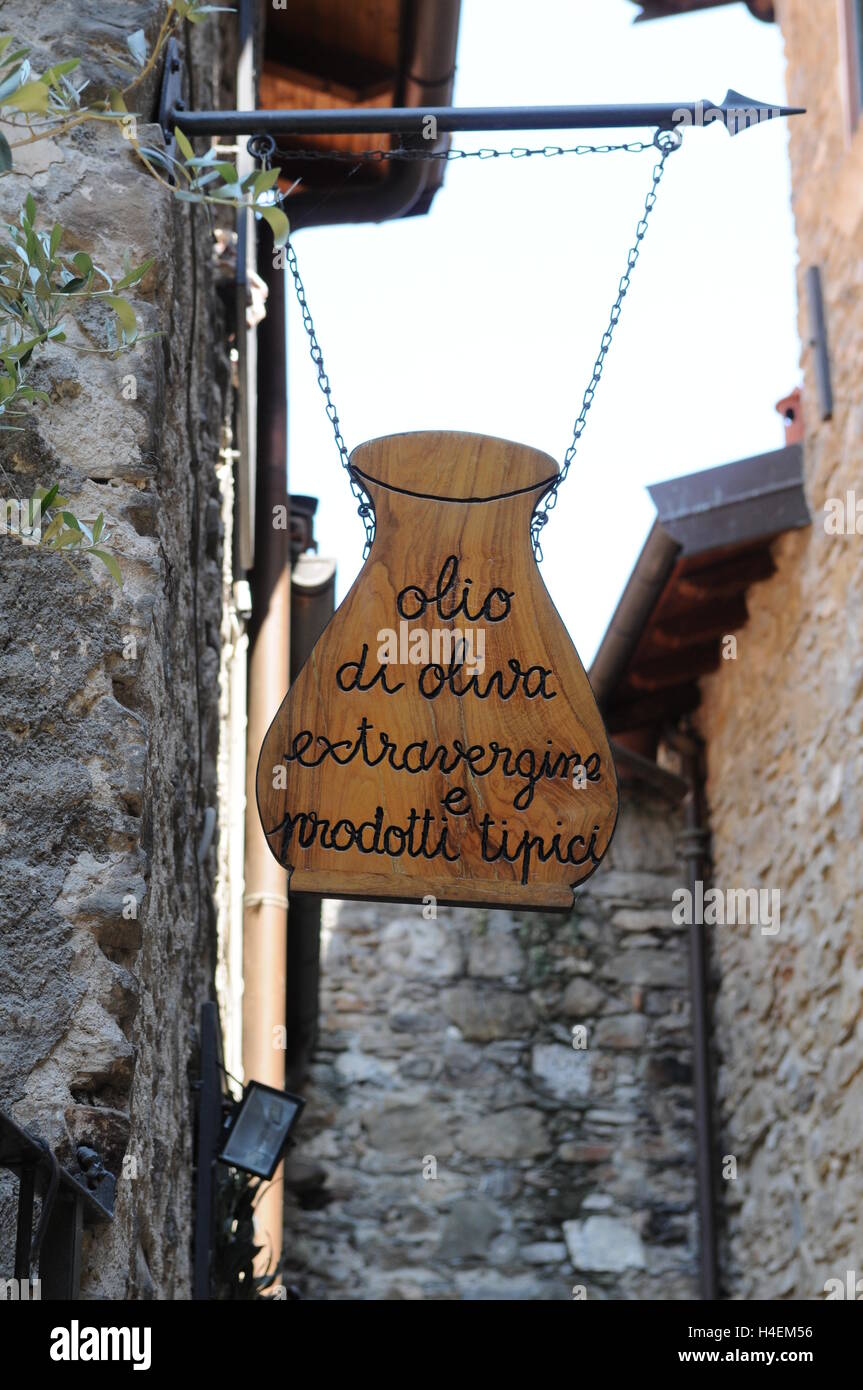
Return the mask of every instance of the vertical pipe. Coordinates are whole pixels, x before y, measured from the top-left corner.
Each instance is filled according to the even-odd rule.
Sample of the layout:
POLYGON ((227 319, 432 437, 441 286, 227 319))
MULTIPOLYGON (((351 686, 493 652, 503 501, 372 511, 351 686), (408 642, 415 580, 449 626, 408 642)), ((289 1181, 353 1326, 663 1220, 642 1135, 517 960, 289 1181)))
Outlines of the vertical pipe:
MULTIPOLYGON (((287 507, 287 371, 284 271, 273 266, 272 240, 265 232, 259 250, 259 269, 268 286, 267 313, 259 328, 258 359, 258 463, 254 569, 252 577, 253 609, 249 634, 248 718, 245 835, 243 1050, 244 1075, 280 1089, 286 1084, 283 1038, 286 979, 287 878, 266 843, 258 815, 255 788, 258 757, 265 733, 289 687, 290 527, 273 527, 274 507, 287 507)), ((283 1174, 281 1166, 257 1205, 256 1239, 264 1248, 258 1264, 261 1273, 267 1261, 272 1269, 281 1256, 283 1216, 283 1174)))
POLYGON ((809 267, 804 275, 808 305, 809 327, 809 345, 813 351, 813 362, 816 381, 816 390, 819 414, 822 421, 831 420, 833 412, 833 398, 827 332, 820 268, 816 265, 809 267))
MULTIPOLYGON (((694 1100, 696 1131, 696 1169, 700 1240, 700 1289, 702 1299, 711 1301, 717 1298, 717 1266, 714 1179, 714 1155, 709 1055, 709 1025, 707 1005, 707 959, 703 924, 696 922, 693 910, 689 934, 690 991, 692 1020, 694 1100)), ((688 864, 689 888, 693 905, 698 898, 697 883, 703 879, 707 857, 707 833, 705 826, 702 763, 703 752, 700 740, 693 736, 687 736, 676 742, 683 756, 683 771, 690 788, 685 803, 686 832, 682 852, 688 864)))
POLYGON ((211 1264, 214 1233, 214 1192, 213 1171, 222 1121, 221 1097, 222 1093, 219 1065, 218 1011, 215 1003, 208 1001, 201 1006, 200 1023, 200 1087, 198 1095, 198 1123, 196 1165, 195 1220, 193 1250, 193 1299, 209 1300, 211 1296, 211 1264))
MULTIPOLYGON (((302 1089, 316 1043, 319 1011, 321 905, 317 899, 299 898, 292 904, 288 937, 286 1018, 286 1069, 288 1090, 302 1089)), ((311 555, 303 555, 301 550, 314 545, 312 519, 317 502, 313 499, 293 497, 294 520, 306 520, 306 526, 295 548, 292 582, 292 602, 290 646, 291 681, 295 680, 334 612, 336 562, 311 555)))

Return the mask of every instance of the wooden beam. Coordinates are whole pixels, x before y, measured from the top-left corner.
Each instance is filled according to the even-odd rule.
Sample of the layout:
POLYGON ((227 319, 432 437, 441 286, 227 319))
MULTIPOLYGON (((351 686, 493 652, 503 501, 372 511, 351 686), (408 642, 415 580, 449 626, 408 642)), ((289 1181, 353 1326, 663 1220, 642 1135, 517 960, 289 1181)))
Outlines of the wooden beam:
POLYGON ((652 725, 662 725, 696 709, 700 702, 700 692, 697 685, 687 684, 655 694, 639 696, 636 692, 624 690, 624 698, 611 708, 604 711, 607 731, 612 735, 652 725))

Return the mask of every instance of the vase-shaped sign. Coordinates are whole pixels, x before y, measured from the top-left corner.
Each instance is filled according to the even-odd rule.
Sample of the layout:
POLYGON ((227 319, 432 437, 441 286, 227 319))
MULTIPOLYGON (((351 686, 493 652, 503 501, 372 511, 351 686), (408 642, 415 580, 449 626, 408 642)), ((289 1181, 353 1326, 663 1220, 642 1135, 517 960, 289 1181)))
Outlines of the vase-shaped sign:
POLYGON ((269 847, 290 874, 289 892, 345 897, 559 909, 571 908, 574 888, 593 873, 608 847, 618 813, 617 781, 606 734, 583 667, 538 572, 530 537, 531 514, 559 473, 553 459, 534 449, 478 435, 426 431, 383 438, 357 447, 350 467, 374 503, 375 539, 362 570, 279 708, 262 746, 257 773, 258 806, 269 847))

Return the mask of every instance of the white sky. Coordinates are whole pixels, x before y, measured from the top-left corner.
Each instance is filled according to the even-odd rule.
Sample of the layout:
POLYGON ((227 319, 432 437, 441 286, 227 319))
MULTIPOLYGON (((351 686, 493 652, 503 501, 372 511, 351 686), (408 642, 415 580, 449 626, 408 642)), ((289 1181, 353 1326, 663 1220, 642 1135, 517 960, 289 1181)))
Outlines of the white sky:
MULTIPOLYGON (((311 229, 296 236, 298 258, 349 449, 375 436, 417 429, 460 429, 509 438, 563 457, 649 185, 653 154, 451 163, 428 216, 379 225, 311 229)), ((731 138, 719 125, 692 130, 671 160, 576 461, 543 536, 543 577, 586 666, 590 663, 654 517, 645 485, 782 446, 785 435, 774 404, 800 381, 786 121, 775 121, 731 138)), ((622 0, 463 0, 454 104, 464 106, 721 99, 730 86, 768 105, 785 101, 783 49, 778 26, 757 22, 742 5, 633 27, 634 5, 622 0)), ((289 287, 289 487, 320 498, 315 530, 321 554, 338 558, 338 599, 342 599, 360 567, 364 534, 331 437, 293 290, 289 287)), ((454 135, 461 148, 651 138, 648 132, 454 135)))

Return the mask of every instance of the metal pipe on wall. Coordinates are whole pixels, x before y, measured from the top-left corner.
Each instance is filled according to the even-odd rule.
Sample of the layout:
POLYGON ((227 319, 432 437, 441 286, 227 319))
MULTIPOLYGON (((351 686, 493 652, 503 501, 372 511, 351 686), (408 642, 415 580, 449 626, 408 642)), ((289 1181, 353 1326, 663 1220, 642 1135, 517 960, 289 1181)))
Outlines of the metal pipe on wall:
MULTIPOLYGON (((689 933, 689 956, 693 1046, 693 1080, 696 1138, 696 1175, 700 1238, 699 1265, 701 1298, 710 1302, 718 1297, 712 1104, 710 1076, 707 955, 703 923, 696 922, 693 910, 689 933)), ((690 787, 684 805, 686 824, 682 852, 688 866, 688 885, 693 905, 698 897, 697 883, 704 878, 708 860, 708 839, 704 796, 703 743, 691 729, 670 736, 669 741, 681 755, 684 776, 690 787)))
MULTIPOLYGON (((298 898, 290 906, 287 950, 286 1039, 286 1084, 290 1090, 302 1090, 317 1039, 319 1003, 321 900, 298 898)), ((294 538, 293 542, 292 599, 290 646, 291 682, 295 680, 334 612, 336 561, 317 556, 313 533, 313 517, 318 504, 315 498, 296 496, 291 498, 294 538)))
MULTIPOLYGON (((275 528, 273 507, 288 507, 287 480, 287 357, 284 271, 273 266, 271 239, 263 238, 258 257, 259 269, 268 286, 267 313, 258 330, 258 452, 255 563, 252 579, 253 609, 249 632, 249 692, 246 777, 244 930, 243 935, 243 1063, 245 1076, 280 1089, 285 1086, 285 1055, 282 1035, 273 1030, 283 1029, 286 981, 287 875, 272 855, 264 837, 257 810, 256 779, 259 748, 289 685, 290 579, 291 570, 290 527, 275 528)), ((271 1269, 281 1256, 283 1227, 283 1177, 281 1166, 256 1206, 256 1241, 265 1247, 260 1266, 268 1256, 271 1269)))
MULTIPOLYGON (((285 1086, 285 1050, 274 1047, 273 1029, 286 1024, 288 879, 271 854, 259 822, 255 789, 258 753, 270 723, 289 686, 291 551, 290 524, 283 530, 272 527, 273 505, 290 506, 287 491, 287 351, 284 272, 272 268, 271 242, 266 231, 259 246, 258 268, 268 285, 267 315, 258 330, 258 421, 254 567, 252 576, 253 612, 249 633, 250 643, 245 825, 246 831, 243 962, 243 1073, 277 1087, 285 1086)), ((428 176, 427 165, 409 166, 404 177, 352 198, 344 192, 324 201, 312 196, 310 208, 300 198, 291 202, 292 229, 338 221, 373 221, 405 215, 423 194, 428 176)), ((423 0, 426 22, 417 24, 414 40, 408 47, 407 100, 418 98, 417 84, 429 86, 429 96, 449 97, 452 81, 436 81, 442 69, 451 76, 457 38, 458 0, 429 4, 423 0), (428 45, 435 38, 428 52, 416 47, 420 41, 428 45)), ((271 1261, 280 1255, 283 1236, 283 1183, 281 1167, 258 1209, 260 1235, 270 1251, 271 1261)), ((308 991, 316 973, 316 946, 310 946, 306 929, 304 950, 297 955, 303 992, 304 1050, 308 1043, 308 991)))

